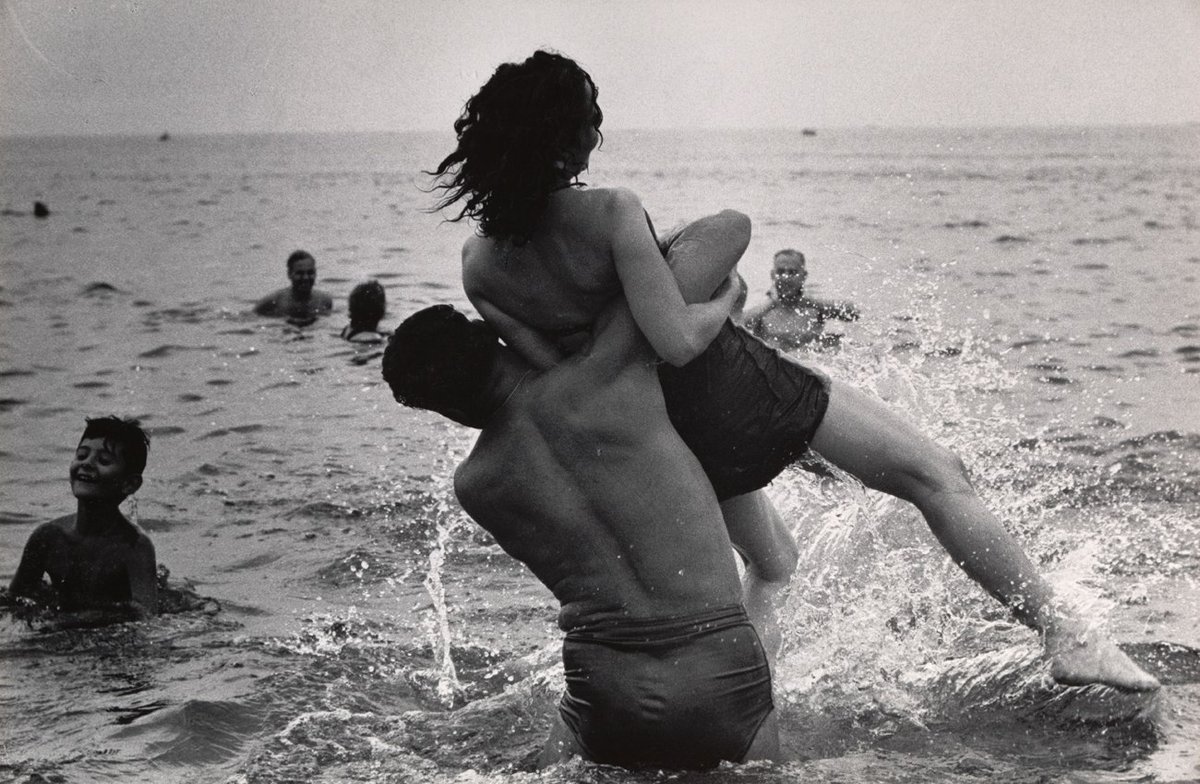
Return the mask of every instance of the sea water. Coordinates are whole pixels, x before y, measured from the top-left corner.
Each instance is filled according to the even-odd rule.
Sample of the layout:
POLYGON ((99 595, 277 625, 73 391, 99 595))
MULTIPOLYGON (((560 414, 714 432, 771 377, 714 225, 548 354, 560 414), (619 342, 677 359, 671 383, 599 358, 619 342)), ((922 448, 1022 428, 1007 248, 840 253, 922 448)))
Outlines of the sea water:
POLYGON ((387 327, 429 303, 467 304, 459 286, 458 250, 471 228, 430 213, 429 170, 453 145, 449 134, 0 139, 0 579, 9 580, 33 526, 74 510, 65 472, 86 415, 137 415, 153 436, 145 484, 126 509, 149 533, 172 582, 216 600, 205 608, 107 629, 46 633, 0 616, 0 777, 17 781, 150 782, 1176 781, 1200 777, 1200 671, 1185 646, 1200 646, 1200 284, 1200 126, 1042 129, 610 132, 583 180, 637 190, 660 229, 729 206, 751 215, 755 234, 741 266, 755 304, 766 292, 771 253, 794 246, 809 257, 811 295, 855 302, 863 319, 841 326, 841 350, 804 358, 879 396, 965 460, 981 493, 1060 591, 1165 681, 1155 699, 1051 684, 1035 638, 952 565, 912 507, 842 479, 789 471, 768 490, 796 534, 802 558, 781 610, 786 641, 774 677, 787 761, 693 774, 632 773, 578 762, 533 772, 561 684, 553 598, 472 524, 455 502, 448 481, 473 434, 436 416, 397 407, 378 375, 378 348, 338 341, 352 285, 375 277, 388 291, 387 327), (284 259, 297 247, 312 251, 336 313, 305 329, 248 315, 256 298, 285 284, 284 259), (48 204, 50 217, 33 217, 34 200, 48 204))

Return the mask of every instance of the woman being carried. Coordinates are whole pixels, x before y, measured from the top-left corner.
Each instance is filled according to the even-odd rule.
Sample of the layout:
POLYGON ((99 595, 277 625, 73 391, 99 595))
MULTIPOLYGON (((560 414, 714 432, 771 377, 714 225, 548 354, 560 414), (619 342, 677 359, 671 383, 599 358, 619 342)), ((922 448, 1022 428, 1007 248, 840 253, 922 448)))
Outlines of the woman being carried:
POLYGON ((504 63, 468 103, 455 128, 459 145, 434 171, 446 193, 439 208, 462 202, 456 221, 468 216, 478 223, 479 233, 466 241, 462 253, 464 287, 471 302, 506 342, 539 370, 551 367, 576 346, 610 299, 623 294, 638 325, 659 357, 676 368, 663 367, 660 376, 673 424, 704 467, 719 497, 733 544, 750 557, 747 606, 771 637, 768 584, 784 584, 796 561, 795 546, 760 489, 808 448, 870 487, 912 502, 958 565, 1025 624, 1041 632, 1053 677, 1065 684, 1101 683, 1128 690, 1154 690, 1159 684, 1054 597, 1053 590, 974 491, 959 457, 933 442, 875 398, 776 353, 726 319, 734 293, 727 280, 749 240, 749 220, 731 211, 691 224, 669 241, 668 266, 638 197, 627 189, 588 189, 576 181, 601 138, 597 90, 589 75, 571 59, 541 50, 522 63, 504 63))

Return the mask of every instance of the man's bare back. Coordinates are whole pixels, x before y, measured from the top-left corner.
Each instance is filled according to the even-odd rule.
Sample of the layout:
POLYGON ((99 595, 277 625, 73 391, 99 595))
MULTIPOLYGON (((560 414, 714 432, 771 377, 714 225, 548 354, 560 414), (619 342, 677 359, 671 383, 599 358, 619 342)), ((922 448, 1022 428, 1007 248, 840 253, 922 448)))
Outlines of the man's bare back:
POLYGON ((562 606, 560 625, 566 630, 578 621, 607 617, 648 617, 686 613, 740 602, 740 587, 718 503, 699 464, 670 425, 654 367, 646 353, 637 362, 604 346, 579 353, 548 373, 530 374, 488 423, 473 450, 455 474, 455 489, 464 507, 512 555, 527 564, 555 594, 562 606))
POLYGON ((589 345, 548 372, 536 372, 480 322, 470 327, 463 315, 443 328, 410 327, 431 308, 410 318, 396 330, 384 358, 384 374, 399 400, 437 410, 462 422, 479 421, 483 431, 455 476, 455 490, 465 510, 511 555, 526 564, 560 602, 566 694, 543 763, 574 755, 629 767, 708 768, 720 762, 776 757, 778 738, 767 657, 743 605, 731 543, 714 493, 698 462, 669 423, 651 352, 621 301, 597 321, 596 339, 589 345), (495 357, 479 360, 477 352, 450 356, 437 332, 460 331, 457 344, 477 346, 490 338, 495 357), (465 388, 480 387, 485 406, 456 394, 465 388), (467 368, 472 364, 488 366, 485 382, 467 368), (434 390, 407 379, 418 376, 436 380, 434 390))

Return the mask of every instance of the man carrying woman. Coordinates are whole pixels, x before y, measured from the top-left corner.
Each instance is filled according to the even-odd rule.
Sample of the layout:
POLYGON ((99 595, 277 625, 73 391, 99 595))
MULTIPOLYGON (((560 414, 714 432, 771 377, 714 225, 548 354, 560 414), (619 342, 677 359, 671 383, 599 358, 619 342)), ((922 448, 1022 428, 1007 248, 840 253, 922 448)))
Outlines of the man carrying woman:
MULTIPOLYGON (((698 265, 664 263, 658 241, 636 195, 625 189, 588 189, 577 182, 601 136, 598 92, 589 75, 568 57, 540 51, 522 63, 502 64, 467 105, 456 125, 458 147, 434 170, 446 194, 439 207, 462 203, 458 217, 475 219, 480 231, 463 248, 463 285, 471 302, 504 341, 534 368, 548 370, 587 345, 599 315, 621 296, 656 356, 668 363, 659 374, 672 423, 702 465, 718 496, 730 534, 771 530, 774 513, 760 489, 808 448, 867 485, 913 503, 958 565, 1025 624, 1041 632, 1052 676, 1065 685, 1100 683, 1127 690, 1154 690, 1159 684, 1055 598, 1053 590, 973 489, 963 464, 876 399, 778 354, 729 321, 727 287, 736 254, 710 254, 698 265)), ((733 212, 684 228, 669 244, 684 259, 688 248, 729 240, 730 232, 749 234, 749 221, 733 212)))

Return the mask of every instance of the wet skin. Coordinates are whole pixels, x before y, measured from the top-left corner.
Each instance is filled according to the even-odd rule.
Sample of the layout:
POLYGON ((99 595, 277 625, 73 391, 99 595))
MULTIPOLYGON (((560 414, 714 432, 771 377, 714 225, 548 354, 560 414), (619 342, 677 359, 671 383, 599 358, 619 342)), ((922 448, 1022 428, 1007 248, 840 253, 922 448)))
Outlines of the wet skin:
POLYGON ((44 593, 43 575, 49 576, 58 609, 75 615, 60 619, 60 625, 87 625, 140 618, 158 613, 155 551, 147 535, 119 512, 119 504, 141 485, 141 476, 129 473, 121 446, 95 438, 81 440, 69 468, 69 478, 77 503, 77 512, 38 526, 28 540, 9 591, 13 596, 36 597, 44 593))

